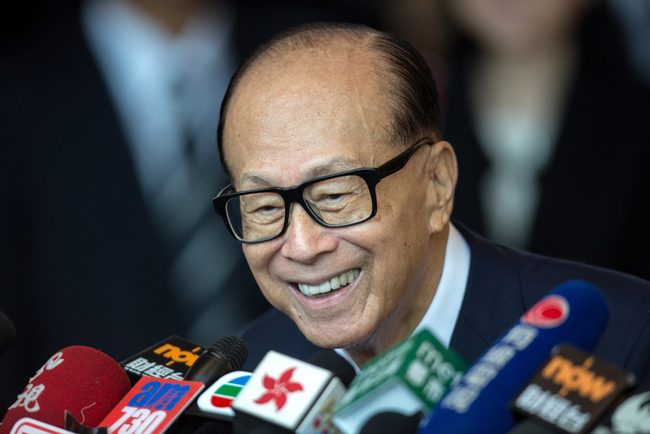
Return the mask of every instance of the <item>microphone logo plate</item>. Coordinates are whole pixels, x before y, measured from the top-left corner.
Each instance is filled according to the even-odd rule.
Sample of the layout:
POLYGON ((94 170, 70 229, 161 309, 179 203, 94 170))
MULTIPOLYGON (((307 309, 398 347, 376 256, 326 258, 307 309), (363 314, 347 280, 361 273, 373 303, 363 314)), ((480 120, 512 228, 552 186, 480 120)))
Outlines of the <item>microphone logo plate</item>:
POLYGON ((238 395, 249 380, 252 374, 250 372, 238 371, 234 371, 224 375, 220 378, 212 385, 198 398, 197 403, 199 409, 216 417, 222 417, 230 421, 236 415, 231 407, 232 402, 238 395))
POLYGON ((235 412, 242 412, 291 430, 295 430, 300 424, 326 387, 331 382, 333 374, 327 370, 271 350, 262 360, 245 386, 233 401, 232 406, 235 412))
POLYGON ((206 386, 199 382, 143 377, 136 384, 122 399, 98 426, 108 426, 108 434, 162 434, 201 391, 206 386))

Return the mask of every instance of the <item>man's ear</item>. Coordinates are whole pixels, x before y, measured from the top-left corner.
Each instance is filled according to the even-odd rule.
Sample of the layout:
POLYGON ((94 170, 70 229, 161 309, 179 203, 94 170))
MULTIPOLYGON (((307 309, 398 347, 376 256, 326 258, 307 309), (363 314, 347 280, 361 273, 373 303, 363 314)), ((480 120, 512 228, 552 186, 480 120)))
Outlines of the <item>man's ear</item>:
POLYGON ((458 169, 457 162, 454 150, 448 142, 440 141, 430 147, 426 166, 427 174, 427 195, 426 199, 429 212, 429 228, 431 233, 435 233, 441 231, 449 221, 453 206, 453 201, 458 175, 458 169))

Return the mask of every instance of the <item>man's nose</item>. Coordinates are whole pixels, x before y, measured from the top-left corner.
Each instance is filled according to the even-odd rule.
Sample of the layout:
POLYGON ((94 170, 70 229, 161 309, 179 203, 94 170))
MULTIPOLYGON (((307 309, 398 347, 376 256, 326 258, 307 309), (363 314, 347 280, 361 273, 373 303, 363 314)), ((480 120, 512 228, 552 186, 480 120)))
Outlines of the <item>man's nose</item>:
POLYGON ((295 261, 308 264, 314 261, 321 253, 330 252, 336 249, 338 242, 337 238, 332 235, 329 230, 315 221, 301 205, 294 203, 291 209, 290 222, 283 237, 284 243, 281 250, 282 255, 295 261))

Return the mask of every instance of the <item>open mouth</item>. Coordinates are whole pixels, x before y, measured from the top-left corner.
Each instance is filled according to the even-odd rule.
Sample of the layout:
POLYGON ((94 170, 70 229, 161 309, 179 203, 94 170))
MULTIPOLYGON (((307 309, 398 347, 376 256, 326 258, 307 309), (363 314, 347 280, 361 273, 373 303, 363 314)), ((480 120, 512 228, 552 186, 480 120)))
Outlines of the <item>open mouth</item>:
POLYGON ((343 273, 335 277, 330 280, 319 285, 309 285, 298 283, 298 287, 301 293, 310 297, 321 297, 340 289, 350 284, 360 273, 360 269, 354 269, 343 273))

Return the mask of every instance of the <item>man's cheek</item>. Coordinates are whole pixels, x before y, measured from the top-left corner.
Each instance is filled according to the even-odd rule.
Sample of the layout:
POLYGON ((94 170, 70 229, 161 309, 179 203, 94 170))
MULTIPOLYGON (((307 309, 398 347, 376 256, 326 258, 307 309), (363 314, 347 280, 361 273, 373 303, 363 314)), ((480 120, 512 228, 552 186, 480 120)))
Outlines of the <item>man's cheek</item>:
POLYGON ((257 274, 264 272, 268 272, 268 262, 260 249, 258 249, 256 245, 246 245, 243 250, 245 256, 249 266, 257 278, 257 274))
POLYGON ((269 303, 274 307, 281 311, 287 313, 284 307, 287 303, 286 297, 279 288, 268 285, 268 282, 264 283, 258 281, 262 293, 269 303))

